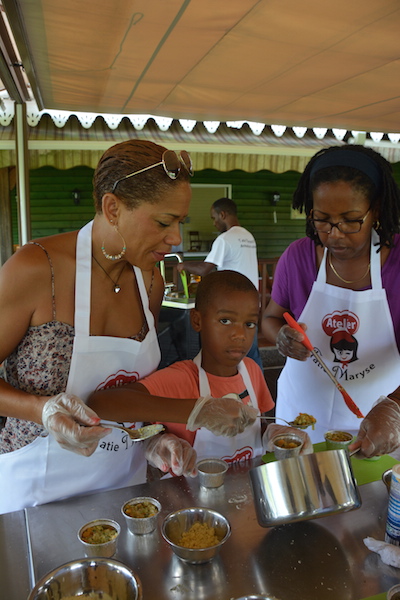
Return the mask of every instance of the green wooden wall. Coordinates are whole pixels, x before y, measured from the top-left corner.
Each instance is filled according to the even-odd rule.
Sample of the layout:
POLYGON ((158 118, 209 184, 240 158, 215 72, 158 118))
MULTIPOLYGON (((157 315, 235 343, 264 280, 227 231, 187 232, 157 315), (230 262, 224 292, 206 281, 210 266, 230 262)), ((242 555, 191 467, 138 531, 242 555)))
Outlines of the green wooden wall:
POLYGON ((304 235, 305 225, 304 220, 291 219, 291 204, 293 192, 296 187, 300 174, 295 172, 289 172, 278 174, 267 171, 262 171, 255 173, 248 173, 241 171, 232 171, 227 173, 210 170, 205 170, 194 175, 195 183, 228 183, 232 185, 232 198, 238 206, 238 215, 241 225, 253 233, 256 240, 259 258, 272 258, 280 255, 291 241, 304 235), (280 192, 280 200, 275 206, 272 201, 274 191, 280 192), (276 215, 276 224, 274 220, 274 211, 276 215))
MULTIPOLYGON (((206 184, 232 184, 232 197, 238 206, 238 214, 241 225, 250 230, 256 239, 259 258, 272 258, 280 255, 290 242, 304 236, 305 224, 303 219, 293 218, 291 207, 292 195, 301 174, 294 172, 288 172, 280 174, 264 171, 249 173, 241 171, 222 172, 213 170, 205 170, 194 174, 193 183, 206 184), (275 206, 271 200, 275 191, 280 193, 280 201, 275 206), (276 212, 276 223, 273 217, 276 212)), ((65 170, 59 170, 52 167, 43 167, 30 172, 30 185, 32 238, 36 238, 77 229, 82 226, 93 217, 92 181, 93 169, 83 166, 65 170), (81 199, 78 205, 74 204, 73 193, 74 188, 80 190, 81 199)), ((18 241, 17 224, 17 208, 14 188, 11 195, 13 218, 13 227, 14 243, 18 241)), ((396 163, 393 167, 394 175, 400 186, 400 163, 396 163)))

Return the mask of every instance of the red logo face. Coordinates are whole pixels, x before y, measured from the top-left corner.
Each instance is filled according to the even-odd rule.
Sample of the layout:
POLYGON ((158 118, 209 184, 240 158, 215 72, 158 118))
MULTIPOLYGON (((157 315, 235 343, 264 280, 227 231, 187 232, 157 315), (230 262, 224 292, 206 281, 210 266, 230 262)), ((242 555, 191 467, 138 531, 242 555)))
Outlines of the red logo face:
POLYGON ((352 335, 356 333, 359 327, 359 318, 353 313, 349 311, 334 311, 334 312, 325 316, 322 321, 322 327, 324 331, 327 335, 331 337, 335 332, 340 331, 344 331, 352 335))
POLYGON ((226 457, 226 456, 221 458, 227 462, 227 463, 231 463, 250 460, 253 456, 253 449, 249 446, 236 450, 235 454, 234 455, 226 457))
POLYGON ((116 374, 112 374, 108 376, 106 380, 100 383, 96 388, 96 390, 107 389, 121 386, 127 383, 137 381, 139 378, 139 374, 136 372, 128 372, 124 370, 119 370, 116 374))

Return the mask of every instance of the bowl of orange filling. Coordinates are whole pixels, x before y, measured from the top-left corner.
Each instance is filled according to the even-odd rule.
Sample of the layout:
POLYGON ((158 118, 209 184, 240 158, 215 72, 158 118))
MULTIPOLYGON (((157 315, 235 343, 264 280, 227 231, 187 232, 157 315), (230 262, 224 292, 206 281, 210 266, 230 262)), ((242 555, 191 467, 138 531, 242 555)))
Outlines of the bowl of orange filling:
POLYGON ((301 449, 303 445, 303 439, 298 435, 290 433, 286 434, 279 434, 272 438, 272 443, 275 456, 277 460, 294 457, 300 454, 301 449))
POLYGON ((155 498, 147 497, 137 497, 129 500, 122 506, 121 511, 125 519, 128 528, 133 534, 140 535, 151 533, 156 529, 158 516, 161 510, 161 504, 155 498))
POLYGON ((78 538, 84 547, 86 556, 91 557, 111 557, 115 554, 117 546, 117 540, 120 533, 120 526, 116 521, 109 519, 97 519, 87 523, 81 527, 78 533, 78 538))

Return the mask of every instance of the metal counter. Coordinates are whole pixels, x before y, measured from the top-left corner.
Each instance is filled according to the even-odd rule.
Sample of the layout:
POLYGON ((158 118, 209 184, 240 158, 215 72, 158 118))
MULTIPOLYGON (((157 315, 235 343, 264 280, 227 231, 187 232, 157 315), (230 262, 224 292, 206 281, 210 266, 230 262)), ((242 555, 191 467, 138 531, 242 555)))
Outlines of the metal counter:
MULTIPOLYGON (((385 565, 377 554, 369 552, 362 541, 367 535, 383 540, 388 500, 387 487, 380 481, 359 486, 363 503, 360 509, 311 521, 265 529, 257 524, 247 465, 231 467, 221 488, 207 490, 200 488, 198 479, 172 478, 119 490, 80 497, 26 509, 28 542, 31 546, 32 571, 35 581, 57 566, 84 555, 77 539, 77 532, 81 525, 94 518, 109 517, 118 521, 122 527, 116 558, 132 568, 143 582, 143 600, 230 600, 245 594, 269 593, 279 600, 358 600, 387 590, 399 581, 400 571, 385 565), (161 521, 170 511, 195 505, 206 506, 221 512, 231 521, 232 534, 215 561, 202 565, 189 565, 179 560, 168 547, 160 533, 161 521), (151 495, 161 502, 162 510, 157 531, 149 535, 135 536, 128 532, 120 508, 129 497, 151 495)), ((1 516, 0 559, 0 591, 7 591, 6 600, 26 600, 28 592, 29 558, 24 534, 23 511, 1 516)), ((260 464, 260 458, 250 465, 260 464)))
MULTIPOLYGON (((30 565, 30 554, 28 546, 27 531, 24 511, 19 511, 0 516, 0 598, 6 600, 26 600, 28 594, 30 589, 31 578, 30 565)), ((5 489, 0 491, 5 494, 5 489)))

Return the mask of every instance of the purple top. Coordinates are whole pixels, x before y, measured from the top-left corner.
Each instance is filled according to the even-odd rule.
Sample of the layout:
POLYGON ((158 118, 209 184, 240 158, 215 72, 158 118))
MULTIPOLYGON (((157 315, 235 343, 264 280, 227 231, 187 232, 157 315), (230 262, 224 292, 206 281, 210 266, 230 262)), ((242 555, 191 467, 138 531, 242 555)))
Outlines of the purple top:
MULTIPOLYGON (((290 244, 279 260, 275 271, 271 297, 278 305, 290 311, 296 320, 298 320, 308 299, 313 284, 317 276, 315 244, 310 238, 303 238, 290 244)), ((399 299, 400 281, 400 234, 395 234, 394 239, 394 244, 382 269, 382 284, 386 292, 393 323, 397 345, 400 351, 400 303, 399 299)))

